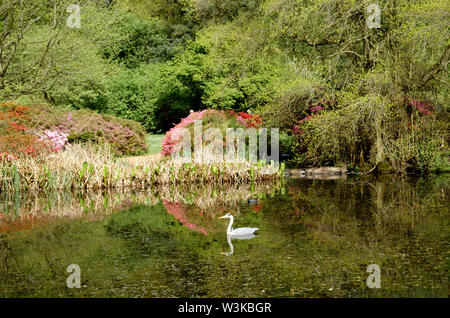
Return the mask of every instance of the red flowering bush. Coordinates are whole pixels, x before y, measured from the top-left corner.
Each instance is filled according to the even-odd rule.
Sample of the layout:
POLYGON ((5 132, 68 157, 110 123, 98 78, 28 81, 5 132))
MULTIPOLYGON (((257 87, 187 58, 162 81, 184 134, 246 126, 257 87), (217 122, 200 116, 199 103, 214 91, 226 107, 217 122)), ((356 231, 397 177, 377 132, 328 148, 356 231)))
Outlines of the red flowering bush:
POLYGON ((259 128, 263 123, 262 119, 257 115, 254 115, 246 113, 240 112, 236 114, 234 111, 228 111, 230 114, 235 115, 239 123, 240 123, 247 128, 253 127, 254 128, 259 128))
POLYGON ((47 151, 46 145, 38 139, 35 135, 28 132, 25 124, 30 118, 30 108, 19 104, 15 102, 7 102, 3 103, 0 103, 0 159, 2 162, 16 160, 21 157, 26 156, 35 156, 39 153, 42 153, 47 151))
POLYGON ((171 154, 175 146, 182 140, 183 136, 181 132, 185 128, 189 130, 193 139, 194 135, 193 128, 196 120, 202 120, 202 127, 203 131, 209 128, 219 128, 221 131, 224 138, 226 137, 226 128, 253 128, 257 129, 261 127, 263 123, 262 119, 257 115, 253 115, 241 112, 236 114, 234 111, 228 111, 207 109, 199 112, 193 112, 187 117, 182 119, 180 123, 176 125, 167 132, 162 142, 162 155, 167 156, 171 154))
POLYGON ((204 110, 200 112, 193 112, 187 117, 182 119, 181 122, 168 131, 162 141, 162 155, 166 156, 171 154, 172 151, 176 144, 181 141, 182 137, 180 133, 181 129, 190 126, 197 120, 201 120, 206 114, 207 110, 204 110))

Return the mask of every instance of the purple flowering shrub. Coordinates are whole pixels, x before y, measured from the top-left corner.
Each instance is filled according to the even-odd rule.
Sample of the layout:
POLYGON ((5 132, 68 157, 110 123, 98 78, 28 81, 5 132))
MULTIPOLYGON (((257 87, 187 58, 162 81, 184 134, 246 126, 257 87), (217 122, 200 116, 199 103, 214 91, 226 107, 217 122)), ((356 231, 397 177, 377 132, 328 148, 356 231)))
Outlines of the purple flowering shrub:
POLYGON ((68 134, 68 140, 72 143, 82 143, 87 142, 100 143, 110 143, 115 154, 120 155, 131 155, 143 153, 146 149, 145 137, 145 133, 143 129, 127 120, 120 120, 112 116, 100 114, 87 110, 80 110, 70 113, 70 120, 61 121, 55 128, 68 134))
POLYGON ((30 117, 29 125, 40 138, 50 141, 55 148, 62 147, 70 143, 84 143, 89 142, 99 144, 106 143, 110 144, 113 151, 116 155, 134 155, 144 153, 147 148, 145 140, 145 131, 139 123, 129 120, 115 117, 110 115, 100 114, 87 109, 75 110, 68 110, 60 108, 55 108, 47 105, 39 104, 30 106, 32 113, 30 117))

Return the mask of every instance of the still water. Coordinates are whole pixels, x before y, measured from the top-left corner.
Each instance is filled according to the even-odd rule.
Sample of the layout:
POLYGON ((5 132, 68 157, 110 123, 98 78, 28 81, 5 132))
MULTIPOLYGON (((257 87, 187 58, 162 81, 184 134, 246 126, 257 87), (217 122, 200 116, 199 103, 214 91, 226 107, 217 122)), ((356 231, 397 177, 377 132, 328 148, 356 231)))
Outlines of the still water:
POLYGON ((0 193, 0 297, 449 297, 449 254, 450 234, 448 202, 450 175, 429 177, 356 177, 333 180, 287 180, 283 183, 232 187, 170 187, 131 192, 31 193, 15 194, 0 193), (228 219, 217 219, 228 212, 235 216, 234 227, 259 227, 258 236, 245 240, 230 239, 226 234, 228 219), (71 273, 65 270, 71 264, 77 264, 81 271, 81 288, 68 288, 66 282, 71 273), (369 264, 376 264, 381 268, 380 288, 368 288, 366 281, 370 274, 367 270, 369 264))

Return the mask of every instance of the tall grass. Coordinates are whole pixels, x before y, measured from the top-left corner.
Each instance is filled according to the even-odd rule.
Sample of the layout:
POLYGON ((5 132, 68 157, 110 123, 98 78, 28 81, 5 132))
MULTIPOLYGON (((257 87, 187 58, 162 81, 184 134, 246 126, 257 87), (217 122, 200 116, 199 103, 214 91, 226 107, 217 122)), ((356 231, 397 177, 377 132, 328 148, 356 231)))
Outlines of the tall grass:
POLYGON ((113 156, 108 146, 79 145, 75 144, 69 149, 49 155, 45 158, 23 158, 12 163, 6 162, 0 162, 0 191, 39 190, 109 189, 114 188, 133 188, 144 189, 153 185, 183 184, 185 183, 242 184, 267 180, 276 180, 282 177, 280 170, 268 175, 262 172, 264 167, 261 163, 257 164, 246 162, 235 164, 223 163, 215 164, 198 164, 177 162, 169 159, 141 161, 138 165, 131 165, 127 162, 113 156))

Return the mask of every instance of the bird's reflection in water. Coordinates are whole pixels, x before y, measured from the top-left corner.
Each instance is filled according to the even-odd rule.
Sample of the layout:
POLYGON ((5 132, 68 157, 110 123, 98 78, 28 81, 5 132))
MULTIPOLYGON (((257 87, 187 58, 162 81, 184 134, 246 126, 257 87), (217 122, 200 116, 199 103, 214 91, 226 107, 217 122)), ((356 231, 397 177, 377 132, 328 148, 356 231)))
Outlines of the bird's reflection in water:
POLYGON ((228 256, 231 256, 234 252, 234 247, 232 243, 233 238, 234 239, 241 240, 248 240, 253 238, 258 235, 253 233, 249 234, 243 235, 227 235, 227 241, 230 247, 230 251, 228 252, 222 252, 221 254, 228 256))

